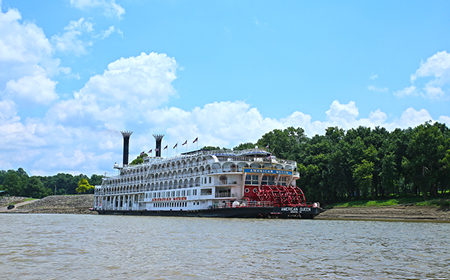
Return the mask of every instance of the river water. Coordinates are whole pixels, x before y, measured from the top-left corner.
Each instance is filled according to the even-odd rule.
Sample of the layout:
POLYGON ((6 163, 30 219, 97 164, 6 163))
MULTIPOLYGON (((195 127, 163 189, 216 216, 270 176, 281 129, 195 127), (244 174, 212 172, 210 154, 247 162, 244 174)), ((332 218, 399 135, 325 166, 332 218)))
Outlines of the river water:
POLYGON ((0 214, 0 278, 5 279, 218 279, 423 279, 450 279, 450 223, 310 220, 226 219, 159 217, 37 214, 0 214))

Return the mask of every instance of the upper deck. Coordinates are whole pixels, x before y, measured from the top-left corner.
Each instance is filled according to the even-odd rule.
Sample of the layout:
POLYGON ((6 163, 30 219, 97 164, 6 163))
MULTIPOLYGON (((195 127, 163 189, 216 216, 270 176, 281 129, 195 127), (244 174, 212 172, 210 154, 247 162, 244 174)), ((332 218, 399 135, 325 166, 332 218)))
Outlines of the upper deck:
POLYGON ((119 174, 115 176, 105 177, 102 186, 107 188, 124 187, 130 187, 138 189, 149 190, 188 188, 197 187, 207 185, 235 185, 242 181, 242 175, 245 173, 243 168, 260 168, 292 171, 290 176, 298 178, 297 165, 295 161, 274 158, 268 151, 261 149, 249 149, 241 151, 222 150, 214 151, 206 151, 200 150, 165 159, 157 157, 148 157, 144 158, 144 163, 136 165, 128 165, 119 168, 119 174))

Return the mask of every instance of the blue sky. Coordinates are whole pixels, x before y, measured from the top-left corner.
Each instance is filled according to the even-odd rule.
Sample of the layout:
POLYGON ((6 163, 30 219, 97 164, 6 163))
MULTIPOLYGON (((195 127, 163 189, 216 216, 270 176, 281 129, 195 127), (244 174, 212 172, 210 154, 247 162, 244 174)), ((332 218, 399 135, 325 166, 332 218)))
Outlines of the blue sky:
MULTIPOLYGON (((335 126, 347 129, 361 125, 370 127, 383 126, 390 130, 416 126, 429 120, 450 124, 449 102, 450 62, 448 28, 450 24, 450 1, 155 1, 133 0, 0 0, 0 138, 0 170, 23 168, 33 175, 52 175, 59 172, 91 174, 111 173, 114 162, 121 162, 122 144, 121 130, 132 130, 130 158, 155 147, 152 134, 165 134, 162 146, 189 141, 188 150, 196 148, 192 141, 199 136, 199 145, 233 147, 241 143, 257 141, 264 133, 289 126, 303 127, 308 135, 323 134, 326 127, 335 126)), ((162 156, 174 156, 176 151, 170 148, 162 156)))

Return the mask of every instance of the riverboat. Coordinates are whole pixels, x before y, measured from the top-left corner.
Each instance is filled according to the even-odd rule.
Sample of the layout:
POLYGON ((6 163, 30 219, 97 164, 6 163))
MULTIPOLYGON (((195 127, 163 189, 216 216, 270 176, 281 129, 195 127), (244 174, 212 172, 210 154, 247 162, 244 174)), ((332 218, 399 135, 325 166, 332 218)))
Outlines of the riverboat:
POLYGON ((200 217, 255 218, 306 218, 311 219, 320 213, 321 209, 319 203, 306 203, 305 196, 301 189, 296 186, 296 181, 299 177, 296 162, 291 160, 278 159, 265 149, 254 148, 240 151, 224 150, 198 150, 187 152, 171 158, 161 158, 161 142, 164 135, 154 135, 156 142, 156 157, 145 157, 142 164, 128 165, 128 155, 130 132, 122 132, 124 139, 123 166, 115 164, 114 168, 118 170, 118 175, 103 178, 102 185, 95 187, 94 200, 94 210, 101 214, 124 215, 171 216, 200 217))

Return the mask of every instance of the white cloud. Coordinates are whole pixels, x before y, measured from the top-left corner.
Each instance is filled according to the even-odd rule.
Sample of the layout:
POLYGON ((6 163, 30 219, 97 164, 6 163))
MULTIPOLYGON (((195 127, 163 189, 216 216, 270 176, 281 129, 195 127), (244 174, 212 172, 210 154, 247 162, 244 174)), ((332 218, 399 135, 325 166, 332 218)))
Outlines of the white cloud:
POLYGON ((378 109, 374 112, 370 112, 369 117, 369 123, 376 126, 382 126, 385 122, 387 119, 387 115, 379 109, 378 109))
POLYGON ((241 101, 229 102, 217 102, 206 104, 203 108, 197 107, 191 111, 187 111, 173 107, 160 109, 149 111, 145 114, 145 118, 154 126, 156 130, 166 130, 172 140, 181 142, 187 139, 193 138, 200 136, 202 145, 220 145, 227 146, 240 141, 244 142, 253 141, 272 128, 279 127, 278 121, 267 118, 263 118, 256 108, 251 108, 249 104, 241 101))
POLYGON ((110 16, 116 16, 120 19, 125 12, 124 8, 119 5, 114 1, 116 0, 70 0, 71 5, 76 8, 81 9, 96 8, 100 8, 104 10, 105 15, 110 16))
POLYGON ((428 84, 424 87, 425 93, 426 91, 425 96, 426 97, 432 100, 441 100, 446 99, 444 91, 439 87, 433 86, 430 84, 428 84))
POLYGON ((48 57, 51 53, 52 49, 41 28, 30 22, 22 24, 18 22, 21 20, 21 14, 15 9, 10 9, 5 13, 0 12, 0 62, 5 63, 18 63, 31 64, 40 62, 44 57, 48 57))
POLYGON ((418 94, 414 85, 412 85, 412 86, 404 88, 405 89, 394 92, 394 95, 400 98, 402 97, 409 96, 417 96, 418 94))
POLYGON ((428 58, 426 62, 421 62, 419 69, 417 69, 415 73, 411 75, 411 83, 412 85, 394 93, 397 97, 414 96, 418 95, 416 87, 423 87, 418 84, 424 84, 421 95, 426 98, 433 100, 448 100, 447 92, 450 90, 450 54, 445 51, 439 52, 428 58))
POLYGON ((388 92, 388 88, 384 87, 385 88, 381 88, 371 85, 366 89, 373 91, 384 92, 388 92))
POLYGON ((65 32, 61 35, 55 35, 51 38, 56 50, 65 53, 72 53, 78 56, 81 55, 86 54, 87 52, 86 48, 92 45, 92 42, 88 41, 87 39, 83 40, 79 39, 86 33, 91 33, 93 30, 93 24, 81 17, 78 21, 72 21, 64 28, 65 32))
POLYGON ((7 82, 5 90, 6 96, 13 99, 17 99, 21 100, 25 102, 34 102, 40 104, 49 104, 58 98, 58 96, 55 91, 56 82, 51 80, 46 76, 45 72, 42 68, 37 66, 35 72, 31 75, 22 77, 17 80, 11 80, 7 82))
POLYGON ((56 82, 51 79, 52 76, 61 72, 66 73, 70 73, 70 68, 65 68, 59 67, 60 61, 52 57, 52 47, 41 28, 30 22, 21 23, 21 14, 15 9, 10 9, 5 13, 0 12, 0 63, 2 66, 0 72, 0 95, 4 99, 11 99, 17 101, 34 102, 38 104, 48 104, 59 97, 55 92, 56 82))
POLYGON ((20 120, 20 119, 17 115, 17 107, 15 103, 11 100, 0 100, 0 120, 2 124, 4 124, 11 121, 16 122, 20 120))
POLYGON ((368 78, 372 80, 373 80, 379 77, 377 76, 379 75, 375 74, 373 75, 372 75, 368 78))
POLYGON ((446 127, 450 127, 450 116, 441 116, 438 118, 438 122, 443 123, 444 123, 448 126, 446 127))
POLYGON ((52 47, 42 30, 34 24, 29 22, 22 24, 20 23, 21 17, 20 13, 16 9, 11 9, 4 13, 0 12, 0 62, 2 66, 0 73, 0 85, 5 83, 10 80, 19 78, 23 76, 29 75, 35 71, 36 65, 39 65, 45 69, 48 74, 54 73, 59 64, 59 60, 51 58, 52 51, 52 47))
POLYGON ((445 83, 449 81, 450 77, 450 55, 445 51, 435 53, 432 57, 428 58, 426 62, 422 62, 419 68, 415 73, 411 75, 411 81, 414 82, 417 78, 426 77, 432 76, 436 78, 436 82, 441 83, 445 83))
POLYGON ((351 101, 347 104, 341 104, 337 99, 331 103, 330 110, 326 111, 327 118, 328 122, 339 123, 342 128, 347 128, 355 121, 359 114, 358 108, 356 107, 355 102, 351 101))
POLYGON ((154 109, 168 101, 170 97, 177 94, 171 83, 176 79, 177 62, 164 54, 151 53, 147 54, 143 53, 136 57, 122 58, 108 65, 108 69, 101 75, 93 76, 79 92, 75 93, 73 99, 59 102, 52 107, 47 114, 47 119, 71 125, 80 126, 87 122, 95 126, 107 127, 109 129, 124 129, 124 122, 139 122, 142 115, 148 110, 154 109))
POLYGON ((17 106, 12 100, 5 100, 0 102, 0 139, 2 139, 2 144, 0 150, 2 155, 0 158, 9 159, 10 161, 21 157, 21 154, 12 155, 17 152, 21 153, 23 151, 44 145, 46 141, 36 136, 36 124, 32 123, 22 123, 20 118, 17 114, 17 106), (12 153, 11 157, 4 156, 4 152, 12 153))
POLYGON ((79 96, 94 95, 102 104, 117 104, 117 102, 125 102, 128 108, 141 111, 147 109, 155 108, 168 101, 169 97, 176 93, 171 83, 176 79, 177 64, 175 59, 169 57, 165 54, 152 53, 148 54, 143 53, 138 57, 122 58, 108 65, 108 69, 101 75, 97 75, 91 78, 86 84, 84 88, 80 90, 79 96))
POLYGON ((427 121, 433 120, 431 116, 427 110, 423 109, 422 109, 418 111, 413 108, 408 108, 407 110, 403 112, 399 120, 394 121, 393 123, 389 125, 389 129, 394 129, 396 127, 404 128, 417 126, 427 121))
POLYGON ((123 35, 122 31, 114 26, 110 26, 107 30, 102 31, 97 37, 101 37, 99 38, 104 39, 108 37, 113 33, 115 33, 115 32, 119 34, 123 37, 123 35))

